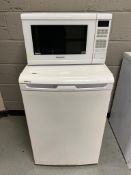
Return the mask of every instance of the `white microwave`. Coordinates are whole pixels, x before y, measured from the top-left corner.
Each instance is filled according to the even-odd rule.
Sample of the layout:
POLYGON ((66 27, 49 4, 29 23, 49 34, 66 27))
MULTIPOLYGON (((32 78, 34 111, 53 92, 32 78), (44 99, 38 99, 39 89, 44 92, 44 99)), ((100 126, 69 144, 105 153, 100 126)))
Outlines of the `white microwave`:
POLYGON ((104 64, 105 62, 107 49, 112 18, 112 14, 106 13, 58 13, 53 12, 51 13, 25 13, 21 14, 22 24, 26 50, 27 55, 27 59, 28 65, 37 65, 70 64, 104 64))

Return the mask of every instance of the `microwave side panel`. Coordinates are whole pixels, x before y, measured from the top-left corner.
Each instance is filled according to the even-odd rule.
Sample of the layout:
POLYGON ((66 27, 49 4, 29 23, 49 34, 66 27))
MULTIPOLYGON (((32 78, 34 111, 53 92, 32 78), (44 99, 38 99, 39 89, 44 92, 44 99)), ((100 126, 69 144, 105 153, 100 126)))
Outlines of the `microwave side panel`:
POLYGON ((82 19, 70 20, 72 19, 64 20, 52 20, 54 19, 47 20, 41 19, 43 20, 33 19, 22 19, 23 33, 24 34, 25 46, 27 55, 27 59, 28 65, 39 65, 58 64, 90 64, 92 63, 94 44, 94 39, 96 24, 96 19, 82 19), (77 25, 86 25, 88 26, 87 30, 87 34, 86 53, 84 54, 74 54, 52 55, 35 55, 33 46, 33 42, 31 30, 31 25, 49 25, 47 24, 52 25, 72 25, 70 24, 77 25))
POLYGON ((111 27, 112 18, 112 14, 98 14, 98 17, 96 21, 96 30, 95 35, 94 48, 93 59, 92 63, 95 64, 104 64, 106 60, 106 57, 109 40, 109 36, 111 27))

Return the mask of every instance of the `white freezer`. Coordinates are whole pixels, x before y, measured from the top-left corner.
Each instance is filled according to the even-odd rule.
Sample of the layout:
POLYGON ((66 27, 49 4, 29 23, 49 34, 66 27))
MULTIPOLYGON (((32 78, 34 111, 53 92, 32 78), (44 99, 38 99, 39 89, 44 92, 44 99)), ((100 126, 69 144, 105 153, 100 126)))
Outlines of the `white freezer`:
POLYGON ((26 66, 24 70, 21 74, 19 80, 22 95, 24 104, 29 132, 34 156, 35 164, 54 165, 72 165, 93 164, 98 163, 99 156, 105 125, 108 108, 113 82, 113 77, 108 68, 104 65, 81 65, 76 66, 26 66))
POLYGON ((131 52, 127 53, 124 54, 124 58, 123 60, 121 69, 118 81, 114 99, 113 104, 111 111, 110 119, 110 123, 113 129, 115 135, 120 146, 126 161, 129 169, 130 168, 131 170, 131 52))

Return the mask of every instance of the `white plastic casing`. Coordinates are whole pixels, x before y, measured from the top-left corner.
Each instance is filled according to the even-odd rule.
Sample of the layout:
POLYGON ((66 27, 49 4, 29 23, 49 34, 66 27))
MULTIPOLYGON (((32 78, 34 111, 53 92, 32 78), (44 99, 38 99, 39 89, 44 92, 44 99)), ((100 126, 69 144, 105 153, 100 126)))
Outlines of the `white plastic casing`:
POLYGON ((28 65, 44 65, 63 64, 104 64, 105 62, 107 49, 110 30, 111 24, 112 14, 102 13, 57 13, 53 12, 55 13, 25 13, 21 14, 21 15, 25 45, 27 55, 27 59, 28 65), (34 54, 32 38, 31 29, 31 25, 87 25, 88 27, 87 39, 86 48, 86 53, 84 54, 75 54, 53 55, 36 55, 34 54), (104 20, 109 21, 109 26, 105 27, 98 27, 98 21, 106 21, 104 20))
POLYGON ((48 165, 73 165, 94 164, 98 163, 102 141, 110 97, 114 79, 109 69, 104 65, 62 65, 54 66, 26 66, 20 76, 19 81, 21 91, 26 115, 34 158, 35 164, 48 165))
POLYGON ((114 80, 113 76, 109 69, 108 69, 106 65, 75 65, 77 66, 71 65, 68 66, 64 65, 61 66, 57 65, 54 66, 26 66, 19 78, 19 84, 24 84, 28 83, 33 84, 113 84, 114 80))

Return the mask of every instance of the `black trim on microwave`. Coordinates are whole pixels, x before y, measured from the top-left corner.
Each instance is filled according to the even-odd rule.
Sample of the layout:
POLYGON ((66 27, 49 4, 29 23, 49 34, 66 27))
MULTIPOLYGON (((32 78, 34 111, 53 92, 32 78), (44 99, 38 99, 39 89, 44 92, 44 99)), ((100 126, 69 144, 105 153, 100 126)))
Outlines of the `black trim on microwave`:
POLYGON ((109 21, 105 20, 107 21, 98 21, 98 27, 108 27, 109 25, 109 21))

